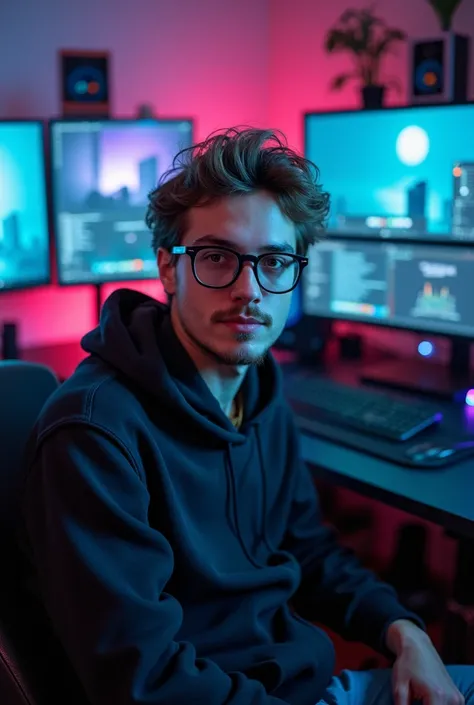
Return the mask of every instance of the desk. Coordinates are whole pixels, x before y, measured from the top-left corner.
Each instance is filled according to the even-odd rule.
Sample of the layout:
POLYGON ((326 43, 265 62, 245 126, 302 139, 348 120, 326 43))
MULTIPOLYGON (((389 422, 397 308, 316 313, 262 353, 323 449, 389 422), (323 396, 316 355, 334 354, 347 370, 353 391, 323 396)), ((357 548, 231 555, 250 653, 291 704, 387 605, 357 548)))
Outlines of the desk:
POLYGON ((446 468, 434 470, 416 470, 402 467, 316 437, 303 434, 301 440, 303 457, 312 468, 315 476, 334 484, 354 490, 361 494, 406 511, 412 514, 441 525, 447 530, 474 540, 474 459, 470 458, 446 468))
POLYGON ((474 592, 474 462, 472 458, 441 470, 418 470, 408 469, 304 433, 301 437, 302 455, 312 470, 315 477, 352 490, 438 524, 458 537, 458 551, 453 596, 449 602, 443 639, 442 656, 446 663, 470 664, 474 662, 473 644, 474 630, 473 610, 474 592))
POLYGON ((48 346, 22 349, 20 353, 20 359, 30 362, 39 363, 50 367, 62 382, 69 377, 78 365, 87 355, 81 347, 79 340, 74 342, 60 343, 48 346))

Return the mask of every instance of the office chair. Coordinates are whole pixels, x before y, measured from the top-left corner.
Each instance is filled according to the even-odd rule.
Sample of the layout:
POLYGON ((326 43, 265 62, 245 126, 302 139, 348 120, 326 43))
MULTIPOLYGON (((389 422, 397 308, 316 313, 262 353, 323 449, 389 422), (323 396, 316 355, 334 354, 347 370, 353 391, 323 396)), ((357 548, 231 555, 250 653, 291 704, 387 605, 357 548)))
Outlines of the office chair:
MULTIPOLYGON (((53 372, 45 366, 19 361, 0 361, 0 702, 4 705, 50 705, 56 696, 63 697, 66 689, 65 678, 69 680, 72 689, 79 695, 80 688, 76 688, 71 669, 55 640, 44 611, 25 585, 26 569, 26 560, 20 547, 18 528, 21 512, 20 496, 23 479, 22 463, 27 441, 43 405, 59 384, 53 372)), ((63 702, 72 702, 62 697, 63 702)))

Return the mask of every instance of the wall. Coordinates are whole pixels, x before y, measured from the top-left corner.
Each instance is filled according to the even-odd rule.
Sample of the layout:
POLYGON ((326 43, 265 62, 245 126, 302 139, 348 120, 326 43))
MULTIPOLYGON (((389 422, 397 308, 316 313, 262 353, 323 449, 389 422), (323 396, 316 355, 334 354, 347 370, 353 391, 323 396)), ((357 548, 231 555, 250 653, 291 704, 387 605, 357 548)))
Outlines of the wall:
MULTIPOLYGON (((270 58, 269 113, 270 123, 284 130, 293 146, 303 148, 303 129, 302 112, 317 110, 353 109, 360 107, 356 87, 350 85, 341 92, 330 92, 328 87, 332 76, 350 68, 350 58, 345 55, 327 55, 323 47, 325 35, 329 27, 333 25, 344 10, 353 6, 366 6, 365 0, 332 0, 328 3, 311 0, 271 0, 270 27, 270 58)), ((401 28, 412 38, 432 37, 439 34, 439 26, 435 15, 426 0, 377 0, 376 11, 392 26, 401 28)), ((393 56, 388 57, 386 65, 387 76, 396 76, 401 84, 401 93, 391 92, 388 96, 388 104, 403 104, 407 102, 408 45, 402 45, 393 56)), ((474 28, 474 1, 464 0, 455 18, 454 31, 465 32, 468 27, 474 28)), ((474 97, 474 71, 471 71, 471 96, 474 97)))
MULTIPOLYGON (((234 0, 106 0, 3 0, 0 5, 0 118, 53 117, 59 114, 57 51, 61 48, 108 49, 112 54, 112 112, 119 117, 133 116, 139 103, 150 102, 163 117, 188 116, 196 118, 197 137, 202 138, 215 129, 236 124, 264 125, 267 119, 268 97, 268 0, 240 0, 237 12, 234 0)), ((5 294, 0 297, 0 321, 16 320, 20 323, 21 344, 28 346, 76 339, 94 325, 94 291, 89 287, 59 288, 54 286, 35 290, 5 294)), ((138 287, 155 295, 160 292, 159 284, 155 282, 138 287)))
MULTIPOLYGON (((335 23, 342 12, 349 7, 366 6, 365 0, 332 0, 328 3, 315 0, 271 0, 270 31, 270 53, 269 116, 271 125, 280 128, 286 134, 291 145, 303 150, 303 113, 320 110, 355 109, 361 107, 356 86, 350 83, 342 92, 331 92, 328 87, 332 77, 351 68, 350 59, 347 55, 327 55, 324 50, 324 40, 327 30, 335 23)), ((410 38, 430 37, 439 35, 439 27, 436 16, 426 0, 377 0, 376 11, 391 26, 403 29, 410 38)), ((401 84, 401 94, 391 91, 388 95, 388 104, 406 104, 408 97, 407 81, 408 71, 408 43, 396 49, 396 55, 388 56, 385 68, 387 76, 396 76, 401 84)), ((418 337, 408 333, 359 328, 379 346, 393 349, 394 341, 398 351, 408 356, 416 355, 418 337)), ((464 0, 455 17, 453 29, 461 33, 471 28, 474 34, 474 1, 464 0)), ((449 351, 446 341, 438 340, 439 358, 444 359, 449 351)), ((471 70, 471 85, 470 96, 474 98, 474 70, 471 70)), ((343 329, 349 326, 338 326, 343 329)))

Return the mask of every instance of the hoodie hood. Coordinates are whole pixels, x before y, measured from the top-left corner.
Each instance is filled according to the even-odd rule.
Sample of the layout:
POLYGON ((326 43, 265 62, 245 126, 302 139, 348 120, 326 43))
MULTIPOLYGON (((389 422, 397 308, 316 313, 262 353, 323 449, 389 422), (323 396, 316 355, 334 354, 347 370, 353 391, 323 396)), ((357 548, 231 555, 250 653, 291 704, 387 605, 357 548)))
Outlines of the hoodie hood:
POLYGON ((172 327, 169 307, 144 294, 126 289, 121 289, 114 292, 103 304, 99 326, 84 336, 80 344, 86 352, 97 357, 138 386, 148 395, 156 399, 165 412, 173 415, 178 423, 198 425, 200 433, 212 436, 214 440, 219 439, 225 444, 245 443, 249 426, 259 424, 282 396, 282 381, 278 366, 269 352, 261 365, 249 367, 243 383, 244 417, 240 430, 236 430, 217 402, 192 360, 178 339, 172 327))

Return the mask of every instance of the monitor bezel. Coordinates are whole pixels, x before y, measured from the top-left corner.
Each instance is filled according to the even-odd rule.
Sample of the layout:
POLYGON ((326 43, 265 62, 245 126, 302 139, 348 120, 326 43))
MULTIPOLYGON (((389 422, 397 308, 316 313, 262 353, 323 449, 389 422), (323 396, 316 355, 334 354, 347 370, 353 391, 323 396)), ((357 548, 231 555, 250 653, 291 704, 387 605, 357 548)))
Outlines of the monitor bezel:
POLYGON ((52 259, 53 255, 53 247, 51 222, 52 212, 51 214, 50 193, 48 179, 48 153, 46 141, 46 128, 45 121, 40 118, 0 118, 0 125, 11 124, 11 125, 28 124, 38 125, 40 128, 41 150, 43 161, 43 176, 44 200, 46 212, 47 243, 48 265, 48 270, 45 277, 25 280, 20 283, 16 283, 11 286, 7 286, 0 288, 0 295, 5 293, 20 292, 24 290, 28 290, 51 285, 52 281, 53 263, 52 259))
MULTIPOLYGON (((158 266, 156 272, 156 276, 145 277, 141 278, 131 277, 127 275, 110 278, 86 279, 82 280, 66 281, 61 278, 60 255, 60 239, 58 233, 58 213, 55 200, 53 150, 53 128, 54 124, 77 123, 95 123, 136 124, 142 122, 154 122, 160 124, 188 123, 191 128, 191 144, 194 145, 195 133, 195 118, 185 116, 181 117, 164 117, 154 116, 145 118, 133 117, 92 118, 84 117, 75 117, 53 118, 48 120, 47 127, 49 147, 51 194, 51 206, 53 238, 56 257, 56 275, 58 285, 62 287, 92 286, 99 287, 132 282, 137 283, 155 281, 159 279, 158 266)), ((151 248, 151 232, 150 234, 150 250, 151 248)))
MULTIPOLYGON (((308 159, 309 125, 309 118, 321 116, 333 116, 363 114, 378 114, 390 112, 396 112, 416 109, 427 110, 435 108, 439 110, 474 106, 474 100, 464 101, 466 102, 452 103, 431 103, 389 106, 380 108, 368 109, 352 109, 305 111, 303 114, 303 154, 308 159)), ((384 242, 388 241, 392 242, 398 240, 407 242, 415 241, 420 242, 422 240, 413 238, 393 235, 386 237, 374 235, 349 235, 340 233, 333 231, 327 231, 327 237, 334 238, 345 238, 349 237, 355 240, 367 238, 375 242, 381 241, 384 242)), ((450 240, 448 235, 441 235, 436 238, 435 242, 439 243, 445 246, 451 246, 454 242, 464 247, 474 247, 474 241, 455 240, 450 240)), ((322 181, 324 184, 324 175, 322 175, 322 181)))
MULTIPOLYGON (((404 331, 423 336, 429 336, 446 338, 453 341, 472 341, 474 336, 462 333, 445 332, 428 327, 420 327, 381 321, 362 318, 355 315, 353 316, 341 314, 321 313, 311 314, 305 312, 305 291, 303 284, 301 309, 302 317, 309 320, 317 318, 371 327, 380 329, 404 331)), ((332 241, 342 240, 350 245, 360 243, 376 245, 411 245, 432 246, 436 249, 443 250, 452 249, 447 243, 434 240, 408 240, 404 238, 391 239, 384 239, 367 237, 343 237, 339 236, 338 237, 322 238, 321 241, 325 240, 332 241)), ((459 250, 466 250, 462 246, 459 250)), ((474 244, 470 249, 474 250, 474 244)), ((304 272, 303 277, 308 273, 304 272)))

